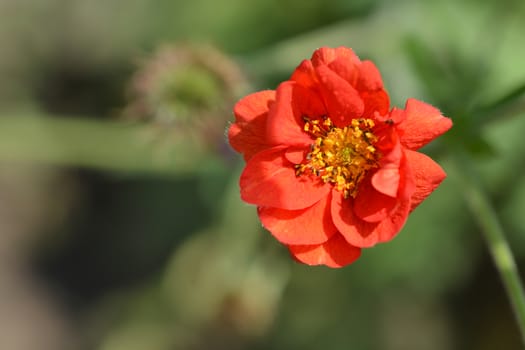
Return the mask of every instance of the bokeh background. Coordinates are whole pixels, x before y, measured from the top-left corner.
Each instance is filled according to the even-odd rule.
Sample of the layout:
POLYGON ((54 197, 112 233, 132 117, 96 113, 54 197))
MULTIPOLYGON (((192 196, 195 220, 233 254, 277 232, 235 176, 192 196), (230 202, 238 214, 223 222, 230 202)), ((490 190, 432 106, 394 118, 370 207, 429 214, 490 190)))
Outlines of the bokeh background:
POLYGON ((366 250, 356 263, 338 270, 300 265, 258 224, 254 208, 239 201, 237 182, 243 161, 227 147, 224 132, 232 118, 232 105, 243 95, 261 89, 273 89, 319 46, 350 46, 364 59, 373 59, 381 71, 394 105, 401 106, 411 96, 436 105, 455 122, 454 130, 424 150, 449 170, 454 153, 466 155, 501 221, 520 266, 525 271, 525 5, 521 0, 444 0, 440 1, 332 0, 189 0, 0 0, 0 350, 57 350, 80 349, 112 350, 289 349, 373 349, 398 350, 521 349, 520 338, 504 291, 486 248, 475 216, 469 210, 453 171, 439 189, 413 213, 403 231, 392 242, 366 250))

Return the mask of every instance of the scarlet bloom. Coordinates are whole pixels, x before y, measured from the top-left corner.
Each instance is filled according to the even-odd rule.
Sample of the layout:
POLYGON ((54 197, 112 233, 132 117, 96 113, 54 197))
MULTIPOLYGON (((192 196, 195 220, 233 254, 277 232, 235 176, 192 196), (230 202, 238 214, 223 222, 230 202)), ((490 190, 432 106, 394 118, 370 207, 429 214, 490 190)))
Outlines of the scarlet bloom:
POLYGON ((247 163, 240 179, 241 199, 256 206, 261 223, 278 241, 287 246, 294 259, 306 264, 341 267, 351 263, 360 256, 361 250, 392 239, 401 229, 410 213, 447 177, 441 167, 430 158, 417 150, 452 127, 451 120, 443 116, 436 108, 415 99, 409 99, 404 109, 390 108, 388 95, 384 88, 379 71, 371 61, 361 61, 350 48, 340 47, 335 49, 323 48, 316 50, 310 60, 304 60, 295 70, 289 80, 280 84, 277 89, 254 93, 241 99, 234 108, 235 121, 228 130, 230 145, 243 155, 247 163))

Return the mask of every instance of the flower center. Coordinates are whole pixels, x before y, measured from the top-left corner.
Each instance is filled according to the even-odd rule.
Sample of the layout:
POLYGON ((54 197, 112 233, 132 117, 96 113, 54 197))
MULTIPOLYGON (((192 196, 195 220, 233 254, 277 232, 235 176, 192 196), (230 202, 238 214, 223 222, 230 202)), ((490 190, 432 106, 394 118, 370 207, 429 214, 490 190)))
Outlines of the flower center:
POLYGON ((325 183, 332 183, 337 190, 343 193, 344 198, 357 196, 358 185, 368 170, 377 167, 380 155, 374 146, 378 139, 373 133, 374 122, 370 119, 353 119, 350 125, 343 128, 335 127, 328 117, 312 120, 304 116, 304 131, 316 139, 311 146, 311 151, 307 154, 305 163, 295 165, 296 177, 305 174, 312 174, 318 177, 325 183))

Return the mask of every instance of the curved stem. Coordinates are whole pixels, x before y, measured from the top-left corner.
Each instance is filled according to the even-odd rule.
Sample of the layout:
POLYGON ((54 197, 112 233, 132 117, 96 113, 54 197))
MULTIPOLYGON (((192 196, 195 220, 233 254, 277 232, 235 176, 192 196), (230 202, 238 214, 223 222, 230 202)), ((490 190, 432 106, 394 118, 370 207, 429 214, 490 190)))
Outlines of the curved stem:
POLYGON ((504 232, 493 207, 489 199, 479 183, 476 181, 477 177, 468 159, 462 159, 454 161, 454 174, 463 191, 468 206, 474 217, 481 229, 491 254, 493 260, 502 280, 512 307, 524 344, 525 342, 525 295, 513 254, 505 237, 504 232))

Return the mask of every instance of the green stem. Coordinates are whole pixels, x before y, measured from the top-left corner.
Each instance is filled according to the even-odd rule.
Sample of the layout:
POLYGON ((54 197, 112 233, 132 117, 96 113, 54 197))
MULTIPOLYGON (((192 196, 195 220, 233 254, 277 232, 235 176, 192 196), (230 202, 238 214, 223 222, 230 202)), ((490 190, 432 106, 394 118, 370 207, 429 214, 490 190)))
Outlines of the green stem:
POLYGON ((524 344, 525 342, 525 295, 515 260, 495 211, 489 199, 476 179, 478 178, 468 159, 461 158, 460 161, 454 161, 454 174, 463 191, 468 206, 483 233, 493 260, 502 280, 512 307, 524 344))

